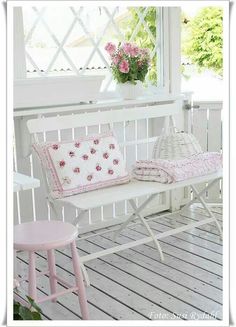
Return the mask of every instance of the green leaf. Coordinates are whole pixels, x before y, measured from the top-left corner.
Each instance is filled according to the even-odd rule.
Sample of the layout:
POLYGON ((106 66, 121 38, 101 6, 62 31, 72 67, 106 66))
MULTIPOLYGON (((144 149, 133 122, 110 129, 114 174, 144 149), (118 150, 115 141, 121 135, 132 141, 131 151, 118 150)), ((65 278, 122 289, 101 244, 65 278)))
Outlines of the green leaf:
POLYGON ((39 312, 32 312, 32 319, 35 320, 42 320, 41 316, 39 312))
POLYGON ((14 300, 14 305, 13 310, 14 314, 18 314, 19 313, 20 303, 15 301, 14 300))
POLYGON ((13 319, 14 320, 23 320, 23 319, 19 314, 15 314, 14 312, 13 319))
POLYGON ((23 320, 32 320, 32 313, 29 308, 21 306, 19 310, 19 313, 23 320))
POLYGON ((32 307, 38 311, 40 313, 42 313, 42 310, 41 309, 35 302, 31 297, 27 296, 26 296, 28 300, 32 307))

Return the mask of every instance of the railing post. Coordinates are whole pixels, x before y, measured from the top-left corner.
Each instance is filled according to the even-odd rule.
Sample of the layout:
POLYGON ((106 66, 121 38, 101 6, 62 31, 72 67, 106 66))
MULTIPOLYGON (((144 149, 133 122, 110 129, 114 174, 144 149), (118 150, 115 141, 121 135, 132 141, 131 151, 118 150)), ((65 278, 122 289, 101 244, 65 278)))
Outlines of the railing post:
MULTIPOLYGON (((170 194, 170 211, 173 212, 179 210, 181 206, 188 202, 190 199, 190 187, 186 187, 181 189, 171 191, 170 194)), ((184 132, 189 133, 191 133, 192 120, 191 115, 191 110, 193 102, 192 99, 193 92, 186 92, 185 94, 184 92, 183 109, 183 128, 184 132)))
POLYGON ((190 133, 192 132, 191 128, 192 122, 191 115, 192 111, 193 99, 192 101, 193 92, 188 92, 184 93, 184 95, 185 97, 183 102, 184 122, 184 130, 186 133, 190 133))

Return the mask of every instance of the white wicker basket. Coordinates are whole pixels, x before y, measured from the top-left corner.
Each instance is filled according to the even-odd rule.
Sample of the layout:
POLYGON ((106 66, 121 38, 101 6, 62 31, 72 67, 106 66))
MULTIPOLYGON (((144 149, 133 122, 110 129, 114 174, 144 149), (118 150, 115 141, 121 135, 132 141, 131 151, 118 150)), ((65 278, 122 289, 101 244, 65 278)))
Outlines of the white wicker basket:
POLYGON ((177 132, 173 129, 168 135, 162 135, 158 137, 154 145, 153 151, 152 158, 156 159, 160 158, 161 159, 167 159, 171 160, 183 158, 188 157, 194 154, 202 152, 201 146, 193 134, 182 132, 177 132))

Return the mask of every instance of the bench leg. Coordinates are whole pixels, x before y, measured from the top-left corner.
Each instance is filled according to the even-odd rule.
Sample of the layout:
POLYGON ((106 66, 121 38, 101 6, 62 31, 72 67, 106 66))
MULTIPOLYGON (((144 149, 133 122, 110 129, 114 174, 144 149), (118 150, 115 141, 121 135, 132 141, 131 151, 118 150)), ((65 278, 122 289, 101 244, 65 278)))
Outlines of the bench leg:
POLYGON ((78 228, 78 224, 79 222, 83 217, 88 210, 80 210, 79 214, 75 217, 72 223, 72 224, 78 228))
MULTIPOLYGON (((221 179, 219 178, 218 178, 214 180, 209 183, 208 186, 207 186, 202 190, 199 192, 197 191, 198 196, 202 196, 206 191, 218 181, 221 179)), ((181 209, 181 211, 183 211, 187 209, 189 207, 195 202, 196 202, 196 197, 193 198, 193 199, 184 205, 181 209)), ((190 187, 192 188, 191 184, 190 187)))
POLYGON ((130 202, 130 203, 135 212, 135 213, 140 219, 147 230, 150 236, 152 237, 153 241, 157 248, 160 254, 161 260, 162 261, 164 261, 164 256, 159 242, 156 238, 154 234, 144 217, 139 213, 137 213, 137 209, 138 209, 136 205, 134 200, 132 199, 128 201, 130 202))
POLYGON ((143 210, 152 199, 156 197, 157 194, 153 194, 145 201, 144 202, 139 208, 135 209, 135 212, 131 214, 131 215, 126 221, 122 223, 118 230, 116 230, 113 236, 113 240, 115 240, 122 230, 126 228, 129 223, 143 210))
MULTIPOLYGON (((191 187, 194 192, 195 196, 203 206, 204 208, 207 212, 210 217, 214 219, 214 223, 215 222, 220 234, 221 240, 223 235, 222 229, 216 217, 208 207, 206 202, 204 200, 200 194, 201 193, 203 192, 201 192, 199 193, 195 187, 196 186, 191 185, 191 187)), ((206 188, 203 190, 205 193, 206 188)))
MULTIPOLYGON (((57 285, 56 273, 55 258, 54 249, 53 251, 52 249, 47 251, 48 264, 49 270, 49 276, 50 286, 51 294, 55 294, 56 293, 57 285)), ((53 297, 52 302, 56 302, 57 300, 58 299, 54 298, 53 297)))

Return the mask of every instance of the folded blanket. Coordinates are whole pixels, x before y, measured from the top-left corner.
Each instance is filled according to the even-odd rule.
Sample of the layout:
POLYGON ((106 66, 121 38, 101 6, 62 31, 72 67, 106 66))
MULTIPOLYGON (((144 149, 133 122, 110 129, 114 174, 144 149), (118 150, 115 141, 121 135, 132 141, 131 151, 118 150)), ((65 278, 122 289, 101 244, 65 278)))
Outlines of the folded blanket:
POLYGON ((188 179, 193 177, 202 176, 216 171, 222 167, 222 156, 220 153, 212 152, 205 152, 201 153, 195 154, 187 158, 180 159, 176 160, 156 159, 149 160, 143 160, 137 161, 135 166, 132 172, 133 177, 139 180, 150 181, 154 181, 162 183, 171 183, 180 181, 188 179))

